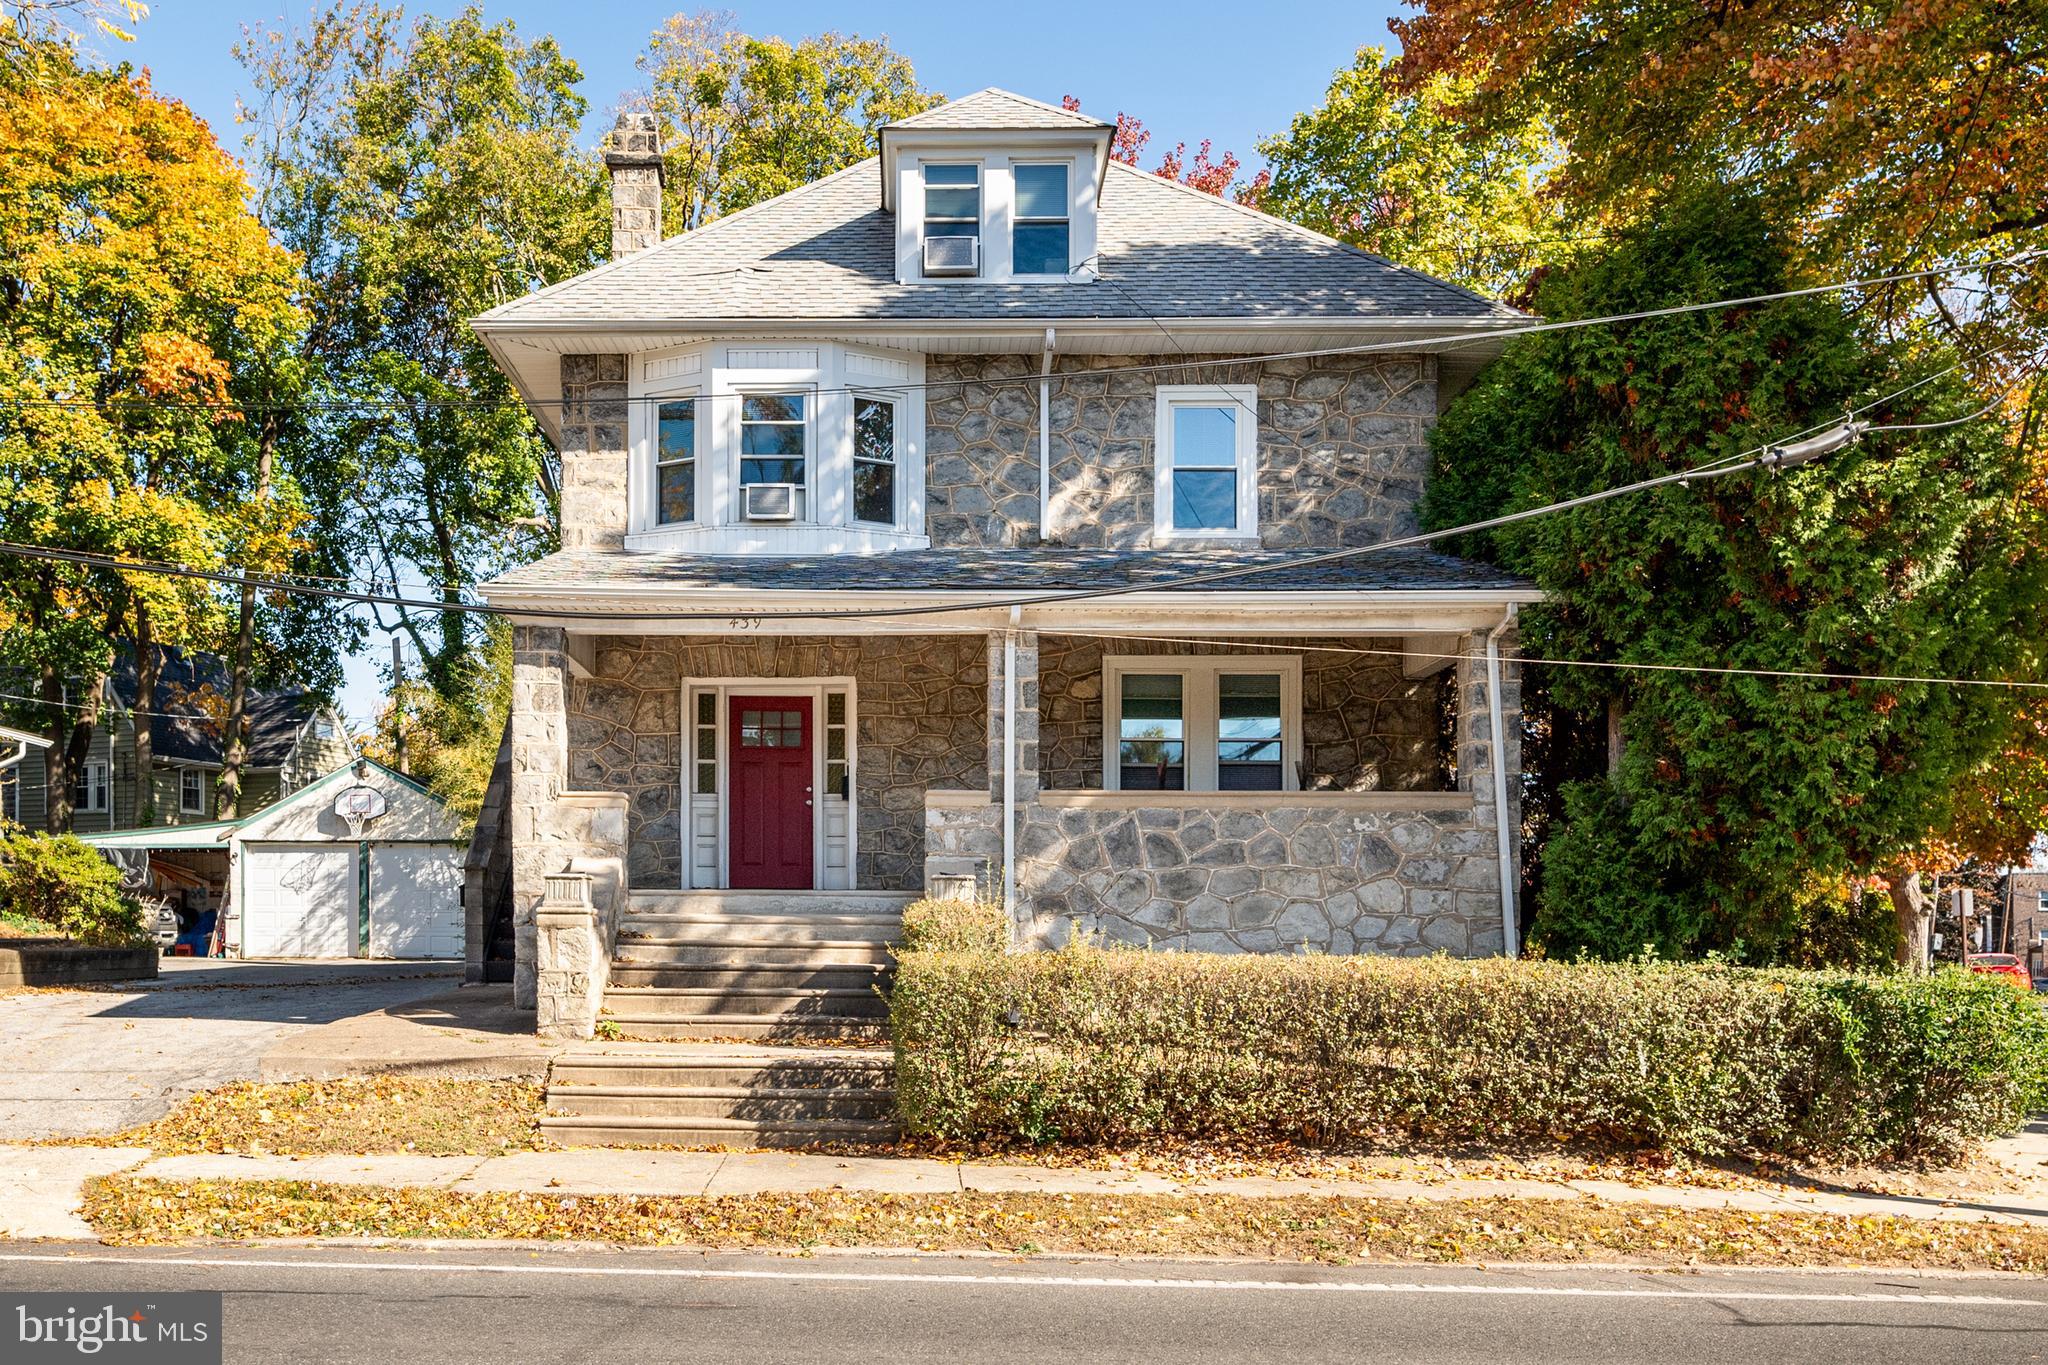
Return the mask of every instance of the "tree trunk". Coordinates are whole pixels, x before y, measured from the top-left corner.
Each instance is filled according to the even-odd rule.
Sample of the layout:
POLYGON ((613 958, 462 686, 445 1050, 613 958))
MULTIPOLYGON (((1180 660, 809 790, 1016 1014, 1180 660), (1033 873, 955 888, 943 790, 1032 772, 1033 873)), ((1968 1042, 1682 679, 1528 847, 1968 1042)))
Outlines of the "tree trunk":
POLYGON ((1898 965, 1903 969, 1914 972, 1925 972, 1929 960, 1929 939, 1932 905, 1921 889, 1919 872, 1893 868, 1884 873, 1900 931, 1898 965))
MULTIPOLYGON (((253 660, 256 608, 255 589, 245 583, 240 589, 237 631, 234 645, 228 709, 224 725, 223 764, 217 783, 215 816, 219 819, 233 819, 238 815, 242 768, 247 756, 249 736, 248 704, 253 660)), ((277 415, 273 409, 263 420, 258 449, 257 496, 259 503, 267 500, 270 491, 278 433, 277 415)))
MULTIPOLYGON (((50 726, 51 747, 44 752, 46 802, 45 829, 54 834, 71 832, 74 821, 74 791, 91 749, 108 675, 96 674, 75 705, 79 708, 75 717, 67 704, 62 679, 53 665, 43 666, 41 684, 42 699, 55 719, 50 726)), ((108 796, 109 814, 112 806, 110 770, 108 796)))
POLYGON ((153 637, 153 620, 145 601, 135 602, 135 638, 136 700, 133 717, 137 794, 136 824, 141 827, 157 823, 153 762, 153 724, 161 657, 153 637))

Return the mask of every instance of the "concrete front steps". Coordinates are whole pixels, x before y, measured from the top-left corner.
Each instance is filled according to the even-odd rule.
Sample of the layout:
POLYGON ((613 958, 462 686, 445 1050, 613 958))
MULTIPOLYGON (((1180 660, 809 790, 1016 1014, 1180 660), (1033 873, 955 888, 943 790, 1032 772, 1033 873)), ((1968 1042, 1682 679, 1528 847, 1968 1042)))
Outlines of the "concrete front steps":
POLYGON ((877 991, 885 985, 907 895, 868 892, 678 891, 632 893, 620 929, 603 1015, 626 1037, 651 1040, 886 1041, 886 1005, 877 991))
POLYGON ((564 1053, 554 1061, 547 1092, 542 1134, 558 1145, 794 1147, 837 1142, 886 1142, 896 1138, 890 1058, 886 1052, 819 1048, 757 1048, 715 1044, 599 1045, 564 1053))

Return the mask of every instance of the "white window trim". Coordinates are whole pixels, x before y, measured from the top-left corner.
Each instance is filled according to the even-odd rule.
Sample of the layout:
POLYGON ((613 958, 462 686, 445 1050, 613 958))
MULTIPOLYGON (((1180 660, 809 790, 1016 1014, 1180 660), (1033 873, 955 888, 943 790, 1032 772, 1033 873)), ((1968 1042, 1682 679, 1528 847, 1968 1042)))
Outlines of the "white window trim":
POLYGON ((1193 794, 1218 792, 1218 676, 1249 673, 1278 674, 1281 681, 1282 754, 1281 758, 1282 792, 1297 791, 1299 764, 1304 752, 1302 733, 1302 661, 1299 655, 1110 655, 1103 658, 1103 790, 1120 791, 1121 681, 1126 674, 1179 674, 1183 679, 1184 790, 1193 794))
POLYGON ((1075 254, 1079 239, 1077 228, 1081 207, 1077 202, 1079 174, 1072 158, 1031 158, 1014 160, 1009 165, 1010 192, 1009 199, 1010 212, 1005 235, 1005 250, 1011 262, 1010 279, 1037 282, 1070 280, 1080 262, 1075 254), (1023 219, 1016 213, 1015 170, 1030 166, 1062 166, 1066 171, 1068 199, 1063 219, 1023 219), (1046 223, 1062 221, 1068 229, 1068 266, 1066 271, 1057 273, 1019 272, 1014 269, 1015 233, 1020 224, 1046 223))
POLYGON ((707 405, 701 401, 700 384, 693 384, 649 394, 646 418, 648 433, 646 459, 638 462, 645 482, 640 492, 649 528, 665 530, 698 526, 705 522, 705 485, 704 481, 707 405), (690 401, 698 404, 693 426, 692 473, 692 520, 665 523, 660 520, 659 483, 659 410, 664 402, 690 401))
POLYGON ((75 809, 83 813, 106 813, 110 806, 110 769, 106 760, 91 760, 84 763, 80 768, 81 784, 84 789, 84 800, 77 803, 75 809))
POLYGON ((1158 540, 1253 540, 1257 539, 1258 395, 1254 385, 1159 385, 1155 391, 1154 456, 1155 461, 1154 534, 1158 540), (1227 407, 1235 408, 1237 526, 1214 530, 1176 528, 1173 523, 1173 412, 1178 407, 1227 407))
POLYGON ((853 388, 848 401, 849 431, 853 436, 850 450, 847 501, 847 517, 849 524, 860 527, 887 528, 901 527, 905 521, 904 507, 906 496, 906 404, 903 392, 877 389, 853 388), (892 505, 891 520, 887 522, 872 522, 859 518, 856 506, 854 477, 861 463, 866 463, 859 451, 854 407, 863 400, 885 403, 892 409, 892 505))
POLYGON ((978 243, 977 268, 971 275, 931 277, 936 281, 966 281, 989 276, 991 272, 991 221, 990 167, 983 158, 932 156, 919 159, 916 165, 917 194, 917 234, 921 261, 922 244, 926 236, 925 177, 926 168, 934 166, 964 166, 974 169, 977 200, 976 236, 978 243))
MULTIPOLYGON (((803 438, 804 479, 800 487, 803 514, 792 523, 799 526, 815 526, 826 522, 820 463, 821 399, 817 382, 791 382, 759 381, 751 378, 733 383, 734 398, 726 400, 732 410, 729 485, 734 492, 728 518, 737 525, 752 525, 743 518, 744 487, 741 466, 746 459, 783 459, 787 456, 748 456, 743 452, 744 410, 747 397, 804 397, 803 438)), ((850 426, 850 403, 847 416, 850 426)))
POLYGON ((203 814, 205 805, 205 776, 201 770, 189 767, 179 769, 179 809, 181 814, 203 814), (188 803, 187 798, 187 780, 196 778, 197 796, 188 803))
POLYGON ((634 356, 629 369, 628 451, 629 470, 625 536, 626 548, 722 554, 867 554, 929 545, 924 526, 924 404, 917 400, 925 376, 925 356, 916 352, 793 338, 702 345, 634 356), (740 410, 744 395, 800 392, 809 398, 804 516, 794 523, 748 522, 739 519, 740 410), (853 390, 897 401, 898 519, 894 526, 851 519, 853 390), (698 400, 696 521, 663 525, 653 521, 658 401, 682 398, 698 400))

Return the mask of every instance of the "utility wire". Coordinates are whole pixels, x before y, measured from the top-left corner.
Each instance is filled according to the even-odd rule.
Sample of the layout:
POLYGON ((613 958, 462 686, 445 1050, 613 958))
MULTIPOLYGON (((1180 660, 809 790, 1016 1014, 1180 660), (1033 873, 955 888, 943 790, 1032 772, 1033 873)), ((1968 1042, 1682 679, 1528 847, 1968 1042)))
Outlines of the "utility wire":
MULTIPOLYGON (((181 565, 131 560, 85 551, 0 541, 0 556, 73 563, 99 569, 152 573, 267 591, 295 592, 329 599, 423 611, 512 617, 532 621, 725 622, 742 621, 833 621, 940 615, 1097 600, 1158 591, 1169 591, 1340 562, 1504 527, 1548 515, 1596 505, 1629 494, 1677 484, 1685 485, 1757 468, 1781 469, 1810 461, 1865 436, 1890 431, 1850 419, 1816 436, 1756 447, 1710 463, 1457 526, 1400 537, 1368 545, 1182 575, 1172 580, 1083 589, 1063 589, 963 602, 887 608, 837 608, 826 610, 779 612, 722 610, 671 612, 598 611, 548 612, 322 588, 181 565)), ((2003 397, 1975 413, 1938 423, 1916 424, 1912 430, 1932 430, 1977 420, 2003 397)))
MULTIPOLYGON (((1999 268, 2026 262, 2041 253, 2031 248, 2004 257, 1767 293, 1580 319, 1534 322, 1516 326, 1373 343, 1236 356, 1157 362, 1056 373, 1053 377, 1068 381, 1310 359, 1467 346, 1500 339, 1686 315, 1999 268)), ((169 411, 303 411, 386 412, 400 408, 507 410, 584 404, 586 399, 394 399, 323 403, 289 402, 201 402, 136 399, 101 402, 85 399, 0 397, 0 405, 27 408, 169 411)), ((811 395, 908 394, 925 390, 1039 382, 1038 373, 964 379, 806 389, 811 395)), ((696 402, 742 400, 751 394, 695 394, 696 402)), ((679 401, 677 396, 641 396, 607 402, 661 403, 679 401)))

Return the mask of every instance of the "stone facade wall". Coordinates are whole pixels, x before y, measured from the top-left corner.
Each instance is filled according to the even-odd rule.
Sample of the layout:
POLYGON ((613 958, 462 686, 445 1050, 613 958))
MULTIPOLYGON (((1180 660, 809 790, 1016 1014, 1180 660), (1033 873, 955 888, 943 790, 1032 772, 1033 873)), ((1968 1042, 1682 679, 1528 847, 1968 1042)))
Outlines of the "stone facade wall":
POLYGON ((1400 650, 1401 640, 1368 638, 1260 639, 1276 649, 1249 651, 1226 644, 1193 645, 1044 634, 1039 637, 1042 707, 1039 725, 1044 785, 1055 790, 1098 790, 1103 784, 1103 657, 1106 652, 1176 656, 1254 653, 1285 657, 1290 646, 1301 651, 1305 791, 1435 790, 1444 785, 1439 751, 1438 678, 1410 679, 1403 676, 1399 654, 1344 653, 1335 650, 1400 650))
MULTIPOLYGON (((1153 544, 1155 390, 1159 385, 1198 382, 1256 385, 1259 395, 1259 540, 1270 547, 1330 547, 1371 543, 1411 531, 1428 469, 1426 433, 1436 414, 1437 367, 1430 357, 1345 356, 1087 377, 1087 371, 1183 361, 1190 357, 1058 357, 1051 389, 1051 541, 1079 547, 1146 548, 1153 544)), ((937 546, 986 547, 1039 544, 1037 404, 1034 357, 1005 355, 932 356, 927 361, 927 530, 937 546)))
POLYGON ((856 686, 855 774, 859 827, 854 833, 857 883, 868 890, 922 890, 925 848, 924 793, 929 788, 987 788, 987 644, 980 633, 956 636, 770 637, 750 640, 721 637, 605 637, 596 642, 594 678, 576 681, 568 690, 568 770, 573 786, 622 793, 629 799, 628 879, 635 889, 680 886, 684 869, 682 685, 689 678, 789 678, 851 676, 856 686))
POLYGON ((626 356, 614 355, 566 355, 561 358, 562 400, 560 454, 560 500, 561 547, 566 550, 622 547, 627 519, 627 492, 629 479, 626 356))
POLYGON ((1502 951, 1494 833, 1478 808, 1383 810, 1341 804, 1146 808, 1032 805, 1020 821, 1017 876, 1027 944, 1056 947, 1078 926, 1112 940, 1167 949, 1221 952, 1298 951, 1476 956, 1502 951))

